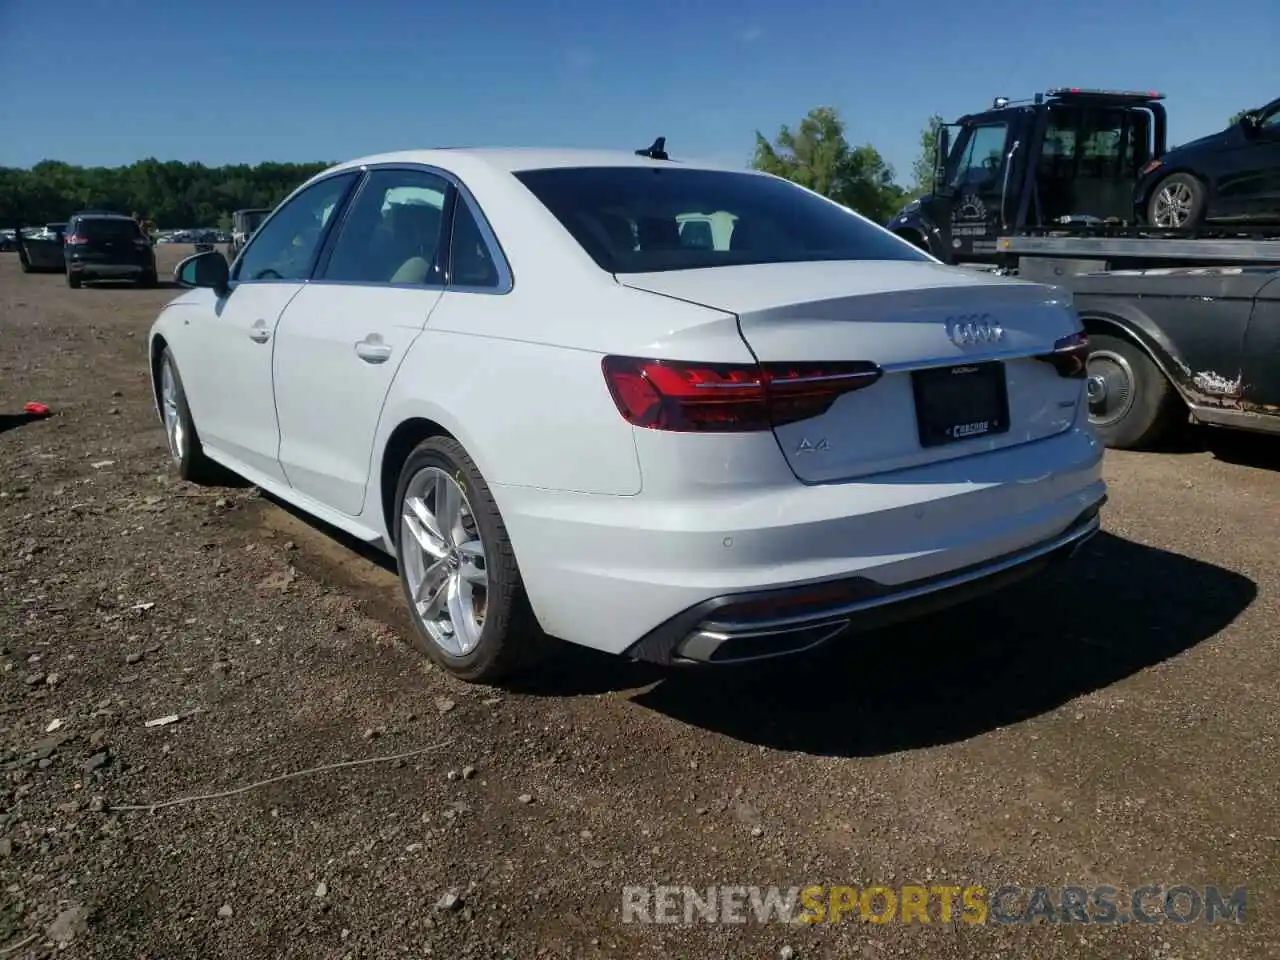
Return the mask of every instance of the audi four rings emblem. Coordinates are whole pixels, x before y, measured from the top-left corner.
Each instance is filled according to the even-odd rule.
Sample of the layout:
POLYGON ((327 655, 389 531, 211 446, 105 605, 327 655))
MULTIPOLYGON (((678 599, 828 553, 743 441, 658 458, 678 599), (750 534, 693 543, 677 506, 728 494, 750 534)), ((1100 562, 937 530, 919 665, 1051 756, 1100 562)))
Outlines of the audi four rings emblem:
POLYGON ((958 346, 996 343, 1004 338, 1004 329, 990 314, 973 314, 948 317, 945 325, 948 336, 958 346))

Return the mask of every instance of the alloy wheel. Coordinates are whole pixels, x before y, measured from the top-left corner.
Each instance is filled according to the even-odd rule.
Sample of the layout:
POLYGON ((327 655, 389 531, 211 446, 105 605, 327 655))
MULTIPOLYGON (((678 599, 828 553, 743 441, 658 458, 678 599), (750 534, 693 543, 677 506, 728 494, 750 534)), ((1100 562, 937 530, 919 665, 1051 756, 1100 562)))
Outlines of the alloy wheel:
POLYGON ((484 625, 488 590, 488 577, 484 545, 469 499, 458 481, 438 467, 425 467, 412 476, 406 488, 401 511, 402 564, 414 614, 430 638, 446 653, 457 658, 471 653, 478 645, 484 625))
POLYGON ((1181 228, 1190 220, 1193 201, 1192 189, 1185 183, 1177 182, 1162 187, 1158 193, 1154 207, 1154 221, 1156 226, 1170 228, 1181 228))
POLYGON ((161 400, 163 419, 170 455, 176 463, 181 463, 186 453, 187 437, 181 414, 177 381, 171 362, 167 359, 162 363, 161 376, 161 400))

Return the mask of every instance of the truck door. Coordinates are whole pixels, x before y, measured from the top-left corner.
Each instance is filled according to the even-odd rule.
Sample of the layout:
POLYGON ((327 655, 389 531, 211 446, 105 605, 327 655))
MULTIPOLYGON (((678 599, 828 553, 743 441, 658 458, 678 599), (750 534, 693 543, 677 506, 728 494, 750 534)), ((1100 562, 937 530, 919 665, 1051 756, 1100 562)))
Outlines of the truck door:
MULTIPOLYGON (((993 114, 977 120, 966 129, 957 143, 947 170, 947 193, 951 206, 950 214, 951 262, 993 259, 996 241, 1001 224, 1001 202, 1004 191, 1007 156, 1014 140, 1011 122, 1018 116, 1011 112, 1004 116, 993 114)), ((1005 204, 1016 211, 1017 198, 1004 196, 1005 204)), ((1016 193, 1016 178, 1010 176, 1008 186, 1010 193, 1016 193)))
POLYGON ((1244 340, 1241 368, 1241 384, 1243 405, 1247 411, 1280 417, 1280 274, 1257 293, 1244 340))

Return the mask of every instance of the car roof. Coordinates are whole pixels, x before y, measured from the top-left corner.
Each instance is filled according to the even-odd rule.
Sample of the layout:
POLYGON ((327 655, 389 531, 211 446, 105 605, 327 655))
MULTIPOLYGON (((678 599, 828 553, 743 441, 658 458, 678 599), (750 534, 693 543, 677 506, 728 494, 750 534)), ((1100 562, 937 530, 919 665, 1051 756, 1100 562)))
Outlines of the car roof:
MULTIPOLYGON (((330 172, 377 164, 423 164, 461 173, 467 168, 484 167, 501 172, 514 173, 537 169, 591 167, 629 167, 658 168, 671 166, 673 161, 652 159, 637 155, 633 152, 535 147, 450 147, 399 151, 357 158, 337 165, 330 172)), ((752 172, 709 163, 675 161, 680 168, 715 170, 725 172, 752 172)))
POLYGON ((132 222, 133 218, 123 214, 103 212, 82 212, 73 214, 73 219, 97 219, 120 220, 128 220, 132 222))

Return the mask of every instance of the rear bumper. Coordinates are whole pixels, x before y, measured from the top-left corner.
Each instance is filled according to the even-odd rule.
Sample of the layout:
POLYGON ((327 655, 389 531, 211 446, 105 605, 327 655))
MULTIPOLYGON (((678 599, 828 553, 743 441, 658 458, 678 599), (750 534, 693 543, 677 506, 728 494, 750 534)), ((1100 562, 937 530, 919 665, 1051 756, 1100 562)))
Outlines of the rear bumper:
POLYGON ((809 651, 848 632, 873 629, 932 613, 1014 584, 1070 557, 1100 529, 1099 512, 1106 500, 1104 496, 1080 514, 1062 533, 1025 549, 944 574, 890 587, 865 577, 751 593, 720 596, 701 602, 656 628, 624 652, 630 658, 664 664, 683 662, 728 663, 767 659, 809 651))
POLYGON ((724 484, 652 486, 637 496, 600 496, 491 484, 514 548, 529 599, 543 630, 556 637, 603 651, 657 659, 696 656, 698 651, 675 652, 691 630, 672 638, 661 632, 673 621, 727 598, 853 583, 862 590, 839 595, 846 605, 892 594, 905 603, 916 591, 935 593, 960 572, 999 574, 991 565, 1021 557, 1030 565, 1037 557, 1025 554, 1066 535, 1107 493, 1100 474, 1103 449, 1089 430, 1081 427, 1050 439, 846 483, 799 485, 783 463, 775 480, 750 474, 756 462, 775 463, 761 456, 725 460, 724 484))
POLYGON ((71 261, 68 266, 72 273, 85 278, 120 279, 133 279, 154 272, 154 267, 150 265, 121 263, 117 264, 76 261, 71 261))

